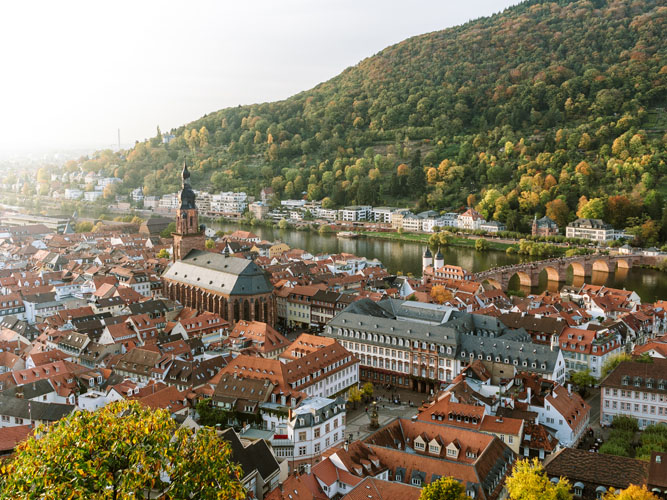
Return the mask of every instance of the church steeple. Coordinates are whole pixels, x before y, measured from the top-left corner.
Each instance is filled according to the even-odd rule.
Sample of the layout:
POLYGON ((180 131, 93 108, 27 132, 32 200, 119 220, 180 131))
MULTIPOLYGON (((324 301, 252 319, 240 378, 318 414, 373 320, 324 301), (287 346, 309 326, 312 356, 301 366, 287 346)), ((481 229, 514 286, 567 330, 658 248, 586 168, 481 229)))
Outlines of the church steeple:
POLYGON ((185 159, 183 163, 182 178, 182 186, 185 187, 186 183, 189 184, 190 173, 187 167, 187 165, 185 159))
POLYGON ((196 206, 196 196, 190 184, 190 173, 184 160, 182 174, 182 188, 179 194, 179 198, 180 204, 177 212, 176 227, 176 232, 173 233, 174 241, 173 254, 174 260, 179 260, 185 256, 190 250, 194 248, 203 250, 205 245, 205 238, 203 233, 200 228, 198 218, 198 210, 196 206))

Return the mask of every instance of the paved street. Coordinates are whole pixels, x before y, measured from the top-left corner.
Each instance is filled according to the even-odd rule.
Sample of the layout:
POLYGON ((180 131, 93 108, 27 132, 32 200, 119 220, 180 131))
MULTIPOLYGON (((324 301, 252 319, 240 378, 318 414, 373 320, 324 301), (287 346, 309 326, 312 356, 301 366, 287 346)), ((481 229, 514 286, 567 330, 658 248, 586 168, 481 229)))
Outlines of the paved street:
POLYGON ((596 387, 591 389, 590 390, 589 394, 586 398, 586 402, 591 406, 590 419, 590 426, 595 432, 597 435, 600 431, 600 387, 596 387))
MULTIPOLYGON (((378 413, 380 427, 397 417, 410 418, 417 414, 417 409, 427 397, 426 394, 409 391, 403 389, 395 390, 391 390, 381 389, 380 386, 375 386, 374 396, 378 401, 378 413), (392 395, 400 398, 400 404, 395 404, 389 401, 392 395)), ((366 403, 362 401, 358 405, 357 410, 352 410, 347 414, 346 427, 346 434, 351 436, 353 440, 362 439, 374 431, 370 427, 370 413, 371 403, 366 403), (365 411, 368 407, 368 413, 365 411)))

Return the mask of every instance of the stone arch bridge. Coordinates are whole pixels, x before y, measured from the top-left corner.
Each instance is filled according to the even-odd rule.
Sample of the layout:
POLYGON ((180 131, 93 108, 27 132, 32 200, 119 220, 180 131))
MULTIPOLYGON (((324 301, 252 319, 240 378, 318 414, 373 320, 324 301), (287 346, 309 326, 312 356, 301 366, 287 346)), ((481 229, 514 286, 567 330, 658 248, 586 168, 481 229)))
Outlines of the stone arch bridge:
POLYGON ((540 275, 542 271, 546 272, 549 281, 560 282, 565 282, 568 270, 571 266, 574 276, 590 277, 594 271, 613 272, 620 268, 628 269, 636 265, 645 263, 645 257, 641 255, 608 255, 594 254, 550 259, 494 268, 473 275, 473 280, 481 282, 485 281, 497 288, 507 291, 511 278, 516 274, 519 278, 521 286, 534 287, 538 285, 540 275))

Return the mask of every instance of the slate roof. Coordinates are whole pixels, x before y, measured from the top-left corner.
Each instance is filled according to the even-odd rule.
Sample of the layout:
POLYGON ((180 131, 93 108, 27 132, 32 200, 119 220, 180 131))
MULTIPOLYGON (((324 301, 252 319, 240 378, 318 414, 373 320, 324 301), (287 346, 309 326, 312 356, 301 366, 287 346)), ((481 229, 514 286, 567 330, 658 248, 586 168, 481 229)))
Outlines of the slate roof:
POLYGON ((632 458, 594 453, 584 450, 569 448, 565 448, 548 459, 545 465, 545 471, 549 477, 566 477, 573 483, 579 481, 593 485, 626 489, 630 484, 645 485, 648 474, 649 463, 644 461, 632 458))
POLYGON ((495 362, 497 356, 503 364, 507 358, 509 365, 517 361, 517 370, 529 371, 547 374, 553 373, 558 359, 559 350, 551 350, 550 346, 536 344, 529 342, 523 342, 501 338, 490 338, 471 335, 461 335, 458 354, 459 359, 471 358, 478 359, 481 354, 484 361, 489 355, 495 362))
POLYGON ((292 412, 295 429, 307 427, 311 427, 315 425, 315 416, 319 417, 318 422, 324 422, 330 418, 332 418, 342 411, 344 401, 339 398, 335 400, 316 396, 312 396, 303 400, 301 404, 292 412), (304 424, 299 424, 303 420, 304 424))
POLYGON ((250 475, 253 470, 257 470, 260 476, 265 480, 271 476, 279 470, 279 464, 265 441, 260 439, 245 448, 233 428, 227 428, 219 434, 220 438, 229 442, 232 450, 232 460, 240 464, 244 473, 244 477, 250 475))
POLYGON ((601 387, 612 387, 621 388, 625 386, 632 388, 640 387, 642 391, 646 392, 667 394, 667 359, 651 358, 653 362, 649 363, 634 361, 622 361, 601 383, 601 387))
POLYGON ((71 405, 40 402, 0 395, 0 414, 12 417, 22 418, 27 420, 55 422, 68 415, 74 410, 75 406, 71 405))
POLYGON ((251 295, 271 293, 273 289, 268 274, 253 262, 246 259, 198 250, 191 250, 183 259, 174 263, 164 274, 163 278, 230 295, 251 295))
POLYGON ((14 386, 3 391, 1 394, 3 396, 16 398, 17 393, 21 393, 24 400, 31 400, 55 392, 54 388, 48 379, 41 379, 27 384, 18 386, 14 386))

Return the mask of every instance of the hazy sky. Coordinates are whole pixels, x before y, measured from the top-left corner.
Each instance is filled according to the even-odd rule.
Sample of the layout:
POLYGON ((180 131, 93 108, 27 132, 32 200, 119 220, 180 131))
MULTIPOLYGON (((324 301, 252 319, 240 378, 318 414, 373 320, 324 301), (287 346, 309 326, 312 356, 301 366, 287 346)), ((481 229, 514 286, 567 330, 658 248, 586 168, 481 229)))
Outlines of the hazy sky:
POLYGON ((502 10, 518 0, 416 1, 371 0, 171 1, 123 0, 47 1, 1 1, 0 7, 0 150, 9 151, 51 148, 102 147, 114 144, 119 127, 123 144, 155 135, 157 124, 164 132, 215 110, 230 106, 283 99, 333 77, 347 67, 407 37, 448 27, 502 10))

